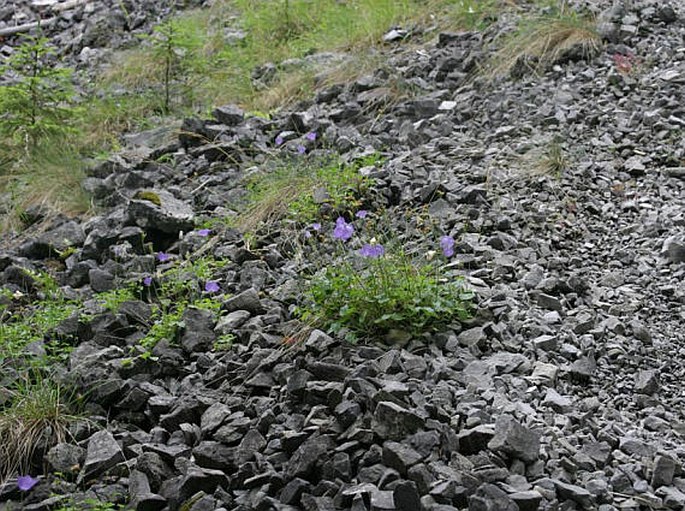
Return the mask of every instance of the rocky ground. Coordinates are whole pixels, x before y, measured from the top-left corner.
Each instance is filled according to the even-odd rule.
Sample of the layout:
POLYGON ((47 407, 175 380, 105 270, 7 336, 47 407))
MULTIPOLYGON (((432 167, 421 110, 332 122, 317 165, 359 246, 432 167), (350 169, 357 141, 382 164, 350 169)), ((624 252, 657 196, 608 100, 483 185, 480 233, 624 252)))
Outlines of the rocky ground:
POLYGON ((0 58, 11 54, 13 46, 34 26, 39 25, 43 35, 49 38, 60 57, 64 57, 69 64, 79 69, 92 70, 113 50, 135 44, 139 35, 149 32, 151 26, 173 11, 177 12, 182 9, 202 6, 203 2, 195 0, 175 2, 171 0, 154 1, 105 0, 0 0, 0 44, 0 58))
POLYGON ((564 58, 541 74, 489 82, 472 76, 505 20, 482 33, 443 33, 425 50, 392 54, 385 68, 351 83, 329 89, 270 120, 244 116, 236 107, 219 108, 209 120, 186 119, 182 137, 166 138, 155 132, 128 138, 133 149, 93 169, 84 185, 103 206, 102 213, 86 221, 59 219, 45 232, 14 246, 0 257, 0 282, 12 291, 32 292, 32 284, 18 268, 45 268, 47 256, 68 241, 78 248, 58 273, 67 295, 83 296, 153 272, 155 262, 135 241, 142 234, 173 256, 205 250, 230 261, 221 271, 222 317, 187 311, 178 343, 159 343, 152 351, 157 360, 126 363, 128 346, 144 335, 147 302, 129 302, 117 313, 99 313, 87 326, 74 319, 61 325, 60 334, 79 340, 64 369, 64 377, 91 392, 90 414, 98 428, 76 427, 74 444, 59 444, 46 455, 49 469, 32 492, 22 496, 12 480, 0 489, 0 509, 50 509, 67 497, 129 502, 133 509, 244 510, 593 510, 685 509, 684 381, 685 375, 685 175, 684 154, 685 14, 679 6, 644 0, 612 8, 600 17, 605 44, 591 62, 564 58), (458 239, 455 264, 477 296, 475 317, 460 327, 403 345, 353 345, 314 329, 301 343, 283 343, 292 332, 293 284, 302 263, 292 257, 290 233, 270 232, 249 244, 233 229, 216 228, 209 238, 192 232, 200 216, 224 217, 244 190, 243 177, 278 153, 309 159, 333 149, 349 161, 378 150, 387 158, 371 172, 375 183, 369 209, 390 208, 398 217, 423 204, 442 232, 458 239), (538 158, 556 139, 568 156, 568 165, 558 176, 536 172, 538 158), (412 86, 413 97, 390 102, 390 84, 399 77, 412 86), (209 349, 219 332, 235 333, 234 348, 224 352, 209 349), (161 205, 134 197, 141 189, 158 191, 161 205), (69 472, 74 465, 80 468, 67 483, 48 474, 69 472), (303 136, 316 131, 316 142, 303 136))

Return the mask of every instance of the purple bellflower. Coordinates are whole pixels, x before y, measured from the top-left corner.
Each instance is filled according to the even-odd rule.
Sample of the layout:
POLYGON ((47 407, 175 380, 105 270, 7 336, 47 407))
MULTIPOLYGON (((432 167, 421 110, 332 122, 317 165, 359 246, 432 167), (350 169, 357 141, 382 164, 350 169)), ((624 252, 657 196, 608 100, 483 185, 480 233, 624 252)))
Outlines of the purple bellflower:
POLYGON ((39 481, 39 479, 31 477, 29 474, 24 476, 19 476, 17 479, 17 486, 19 490, 24 491, 28 491, 32 489, 39 481))
POLYGON ((358 252, 361 256, 371 258, 376 258, 380 257, 384 255, 385 251, 383 246, 379 244, 364 244, 358 252))
POLYGON ((215 293, 219 291, 220 289, 218 282, 214 281, 207 281, 204 288, 205 292, 210 293, 215 293))
POLYGON ((333 232, 333 237, 338 240, 345 241, 349 240, 352 236, 354 232, 354 228, 352 224, 347 223, 343 217, 338 217, 336 221, 336 226, 333 232))
POLYGON ((455 252, 454 248, 455 244, 455 239, 450 236, 443 236, 440 240, 440 246, 443 252, 444 256, 449 258, 453 256, 455 252))

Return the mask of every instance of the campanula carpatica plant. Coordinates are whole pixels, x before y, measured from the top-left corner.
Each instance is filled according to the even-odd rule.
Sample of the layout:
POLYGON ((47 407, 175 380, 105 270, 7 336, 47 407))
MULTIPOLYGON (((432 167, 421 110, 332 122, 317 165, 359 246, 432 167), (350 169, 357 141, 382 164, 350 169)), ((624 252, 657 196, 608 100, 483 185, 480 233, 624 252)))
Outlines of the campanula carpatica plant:
POLYGON ((466 288, 461 278, 447 275, 443 267, 454 254, 455 240, 449 236, 429 241, 425 240, 421 251, 408 253, 395 238, 390 237, 382 242, 376 238, 382 235, 375 232, 376 225, 367 222, 367 211, 356 213, 354 221, 339 217, 328 233, 321 229, 313 232, 308 228, 306 239, 311 243, 332 241, 338 245, 337 253, 328 260, 328 264, 306 281, 305 301, 299 311, 301 317, 307 321, 352 340, 392 339, 395 332, 404 332, 409 337, 417 337, 423 334, 438 331, 469 317, 469 306, 472 296, 466 288), (435 257, 436 248, 440 248, 442 257, 435 257))

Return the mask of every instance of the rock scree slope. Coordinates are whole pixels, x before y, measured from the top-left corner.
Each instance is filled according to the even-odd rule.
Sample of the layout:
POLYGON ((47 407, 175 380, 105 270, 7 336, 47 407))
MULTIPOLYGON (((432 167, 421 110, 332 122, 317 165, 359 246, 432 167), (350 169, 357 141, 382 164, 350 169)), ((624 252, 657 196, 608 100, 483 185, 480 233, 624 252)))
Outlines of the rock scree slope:
MULTIPOLYGON (((65 295, 85 298, 152 274, 157 264, 140 240, 173 257, 211 255, 226 261, 217 277, 223 293, 221 317, 188 308, 176 342, 160 341, 147 357, 131 357, 129 347, 148 334, 149 303, 129 300, 113 313, 86 304, 88 319, 70 318, 57 327, 76 346, 57 374, 87 394, 89 420, 73 428, 73 439, 48 450, 37 486, 23 495, 12 478, 0 487, 0 509, 51 509, 67 501, 84 510, 87 499, 126 504, 137 510, 517 510, 685 510, 684 380, 685 376, 685 110, 685 10, 676 3, 637 1, 620 3, 592 2, 605 43, 590 61, 565 55, 538 74, 487 81, 472 72, 489 57, 494 39, 509 23, 504 19, 482 32, 441 33, 421 51, 389 51, 387 66, 352 83, 331 87, 268 120, 246 115, 236 106, 218 108, 211 119, 186 119, 181 135, 161 145, 148 146, 142 133, 135 148, 94 167, 84 184, 102 208, 98 215, 85 220, 58 218, 44 231, 0 253, 0 284, 12 292, 35 293, 34 284, 21 269, 48 269, 53 254, 74 247, 56 274, 65 295), (473 318, 451 329, 399 344, 350 343, 319 330, 305 331, 304 339, 291 343, 297 274, 304 263, 293 256, 292 232, 275 228, 247 240, 235 229, 213 224, 211 235, 198 234, 199 219, 231 216, 249 176, 280 154, 304 161, 332 151, 347 161, 377 152, 384 158, 368 171, 374 183, 365 207, 376 212, 387 209, 401 231, 404 217, 422 207, 441 231, 457 240, 452 265, 475 294, 473 318), (385 102, 390 82, 399 77, 411 85, 412 97, 385 102), (542 172, 557 145, 565 156, 555 172, 542 172), (219 334, 234 336, 229 350, 210 349, 219 334)), ((14 376, 6 359, 1 381, 8 386, 14 376)))

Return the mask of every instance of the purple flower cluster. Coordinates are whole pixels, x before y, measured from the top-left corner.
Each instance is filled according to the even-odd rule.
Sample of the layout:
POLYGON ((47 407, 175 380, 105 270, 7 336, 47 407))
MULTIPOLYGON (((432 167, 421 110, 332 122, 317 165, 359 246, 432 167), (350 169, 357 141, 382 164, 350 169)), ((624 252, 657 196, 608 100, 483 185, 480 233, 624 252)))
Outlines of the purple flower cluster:
POLYGON ((350 239, 354 232, 354 228, 352 224, 346 222, 343 217, 338 217, 336 221, 336 226, 333 232, 333 236, 334 238, 344 242, 350 239))
POLYGON ((383 246, 379 244, 364 244, 358 252, 361 256, 369 258, 379 258, 385 254, 385 250, 383 246))
POLYGON ((449 258, 453 256, 455 252, 454 248, 455 246, 455 241, 453 237, 449 236, 443 236, 440 240, 440 246, 443 252, 444 256, 449 258))
MULTIPOLYGON (((305 140, 309 142, 315 142, 317 139, 317 134, 314 130, 304 135, 305 140)), ((282 146, 286 141, 283 135, 279 134, 274 141, 276 147, 282 146)), ((296 147, 297 152, 301 155, 305 154, 307 150, 306 146, 302 144, 298 144, 296 147)))
POLYGON ((211 280, 206 282, 204 288, 205 292, 210 293, 215 293, 220 291, 220 286, 218 282, 216 281, 211 281, 211 280))
POLYGON ((28 491, 32 489, 39 481, 39 479, 31 477, 30 475, 25 475, 17 477, 17 486, 20 491, 28 491))

